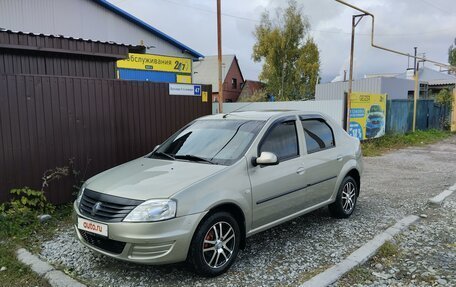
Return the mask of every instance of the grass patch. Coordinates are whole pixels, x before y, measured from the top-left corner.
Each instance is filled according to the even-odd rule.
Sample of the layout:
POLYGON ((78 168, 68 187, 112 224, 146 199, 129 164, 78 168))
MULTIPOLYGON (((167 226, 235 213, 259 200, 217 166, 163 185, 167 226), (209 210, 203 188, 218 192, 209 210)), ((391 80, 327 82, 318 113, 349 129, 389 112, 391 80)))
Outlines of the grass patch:
POLYGON ((68 226, 71 220, 71 205, 65 205, 56 208, 52 215, 51 219, 41 224, 37 218, 37 213, 32 212, 26 213, 20 213, 15 215, 0 213, 0 268, 5 266, 8 270, 0 272, 0 286, 40 286, 47 287, 51 285, 44 279, 32 272, 30 268, 20 262, 16 258, 16 249, 23 247, 33 252, 39 252, 41 242, 52 237, 58 229, 63 226, 68 226))
POLYGON ((386 152, 391 150, 398 149, 410 146, 417 146, 429 144, 434 143, 449 137, 454 134, 448 131, 444 131, 432 129, 433 130, 421 131, 419 130, 413 133, 401 134, 388 134, 380 138, 368 140, 362 142, 362 150, 364 156, 379 156, 386 152))
POLYGON ((384 258, 388 258, 397 256, 399 253, 399 247, 395 244, 390 241, 386 241, 379 249, 376 255, 379 257, 384 258))
POLYGON ((350 271, 338 282, 338 286, 353 286, 357 284, 361 284, 366 282, 367 281, 372 281, 374 280, 373 276, 370 271, 370 270, 362 266, 357 266, 359 267, 356 267, 350 271))

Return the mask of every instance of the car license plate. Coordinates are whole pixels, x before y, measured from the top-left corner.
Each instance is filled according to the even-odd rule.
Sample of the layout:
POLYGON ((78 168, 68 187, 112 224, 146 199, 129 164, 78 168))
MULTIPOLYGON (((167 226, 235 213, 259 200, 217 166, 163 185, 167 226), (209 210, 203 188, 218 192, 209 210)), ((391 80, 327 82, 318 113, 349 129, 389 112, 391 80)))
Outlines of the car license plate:
POLYGON ((95 222, 85 219, 78 217, 78 229, 79 229, 96 234, 108 237, 108 225, 95 222))

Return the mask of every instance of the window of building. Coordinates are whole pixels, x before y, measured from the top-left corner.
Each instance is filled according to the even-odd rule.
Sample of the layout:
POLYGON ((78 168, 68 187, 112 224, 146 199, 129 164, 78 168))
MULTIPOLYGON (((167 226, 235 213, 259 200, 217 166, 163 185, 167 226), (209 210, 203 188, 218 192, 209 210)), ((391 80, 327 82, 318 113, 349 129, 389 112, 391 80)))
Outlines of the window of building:
POLYGON ((336 146, 335 145, 334 136, 332 130, 327 123, 321 120, 303 120, 301 121, 304 131, 307 149, 308 154, 316 152, 336 146))
POLYGON ((288 159, 293 158, 299 155, 298 145, 298 141, 295 122, 293 119, 293 121, 289 121, 278 124, 272 128, 266 136, 261 145, 259 150, 261 155, 262 151, 274 153, 278 158, 281 161, 288 159))
POLYGON ((232 78, 232 87, 233 89, 237 89, 237 79, 236 78, 232 78))

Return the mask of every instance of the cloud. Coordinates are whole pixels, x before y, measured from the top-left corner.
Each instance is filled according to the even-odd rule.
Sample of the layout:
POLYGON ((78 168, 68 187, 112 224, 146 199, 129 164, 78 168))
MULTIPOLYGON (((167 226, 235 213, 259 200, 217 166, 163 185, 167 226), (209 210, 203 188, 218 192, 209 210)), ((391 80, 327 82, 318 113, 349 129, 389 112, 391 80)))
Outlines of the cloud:
MULTIPOLYGON (((349 2, 373 13, 376 21, 376 43, 405 52, 413 53, 413 47, 417 46, 420 53, 425 52, 427 57, 442 62, 447 62, 447 50, 456 35, 456 6, 453 0, 404 0, 400 1, 390 0, 346 0, 349 2)), ((194 0, 109 0, 114 4, 138 17, 196 50, 206 55, 217 54, 215 1, 211 0, 198 1, 194 0)), ((350 48, 351 16, 357 12, 332 0, 297 0, 303 12, 307 16, 312 27, 311 35, 315 40, 321 52, 321 71, 323 79, 330 80, 338 75, 343 75, 343 70, 348 68, 350 48)), ((254 63, 251 58, 252 48, 255 42, 253 32, 263 11, 273 11, 280 5, 285 6, 287 1, 265 0, 224 0, 222 4, 222 12, 229 15, 222 16, 223 53, 237 55, 245 77, 256 80, 261 69, 261 63, 254 63)), ((364 18, 356 29, 355 56, 355 77, 362 77, 365 73, 402 72, 407 68, 407 58, 375 49, 370 46, 370 19, 364 18)))

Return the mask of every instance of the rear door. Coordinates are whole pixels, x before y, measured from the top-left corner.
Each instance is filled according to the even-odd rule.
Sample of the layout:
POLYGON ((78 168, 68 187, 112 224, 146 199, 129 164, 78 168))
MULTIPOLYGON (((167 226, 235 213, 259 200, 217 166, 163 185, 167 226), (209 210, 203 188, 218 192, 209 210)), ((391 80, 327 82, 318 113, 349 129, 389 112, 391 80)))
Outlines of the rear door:
POLYGON ((304 133, 306 152, 304 159, 306 166, 306 175, 308 182, 308 188, 307 199, 305 203, 307 207, 323 202, 329 199, 334 191, 337 178, 342 168, 344 159, 336 142, 332 127, 322 118, 310 118, 307 116, 300 116, 301 126, 304 133))

